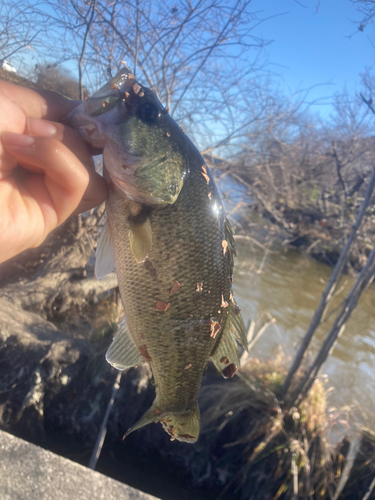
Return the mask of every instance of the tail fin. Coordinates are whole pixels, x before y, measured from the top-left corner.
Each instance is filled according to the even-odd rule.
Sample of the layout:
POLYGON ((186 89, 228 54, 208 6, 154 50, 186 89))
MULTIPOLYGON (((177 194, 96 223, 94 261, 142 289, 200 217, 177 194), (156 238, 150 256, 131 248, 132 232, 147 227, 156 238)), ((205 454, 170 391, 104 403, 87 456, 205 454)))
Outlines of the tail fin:
POLYGON ((158 407, 158 402, 156 397, 151 408, 142 416, 140 420, 127 431, 124 438, 128 436, 132 432, 154 422, 161 422, 165 431, 174 439, 185 442, 192 443, 196 442, 199 436, 200 424, 200 415, 198 405, 196 403, 194 408, 188 412, 175 414, 161 411, 158 407))
POLYGON ((192 411, 181 414, 167 414, 160 420, 165 431, 170 435, 172 439, 176 439, 183 442, 193 443, 196 442, 199 436, 200 426, 200 413, 197 403, 192 411))

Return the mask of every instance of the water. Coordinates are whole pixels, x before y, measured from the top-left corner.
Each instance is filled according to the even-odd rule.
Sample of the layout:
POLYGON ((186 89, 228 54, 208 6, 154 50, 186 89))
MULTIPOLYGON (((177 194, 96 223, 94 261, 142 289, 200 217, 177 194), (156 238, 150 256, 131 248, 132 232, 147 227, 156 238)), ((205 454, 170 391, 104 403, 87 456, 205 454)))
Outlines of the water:
MULTIPOLYGON (((286 354, 293 355, 307 329, 333 268, 291 250, 268 255, 261 273, 257 273, 264 254, 262 250, 245 241, 237 241, 238 255, 234 278, 234 286, 235 296, 241 308, 245 323, 250 319, 266 321, 265 312, 269 312, 276 320, 275 324, 270 326, 256 345, 251 354, 262 359, 274 356, 280 345, 286 354)), ((341 337, 338 341, 331 355, 323 366, 322 373, 327 374, 330 385, 336 389, 330 393, 330 404, 340 408, 357 400, 366 410, 375 411, 375 285, 371 285, 362 295, 341 337)), ((329 310, 337 309, 319 329, 311 343, 311 353, 315 355, 330 328, 343 300, 347 295, 355 280, 348 276, 344 276, 329 310)))
MULTIPOLYGON (((304 255, 292 249, 281 248, 278 252, 268 255, 263 264, 264 251, 248 241, 236 240, 237 258, 235 262, 234 287, 234 295, 241 309, 245 324, 251 319, 256 320, 261 324, 268 320, 267 311, 276 319, 276 323, 270 326, 253 349, 251 355, 263 359, 275 356, 280 348, 288 355, 293 356, 307 330, 319 301, 332 272, 332 268, 304 255)), ((321 373, 328 375, 329 386, 334 388, 330 394, 329 401, 331 405, 341 408, 356 401, 366 410, 375 412, 375 284, 372 284, 362 295, 331 355, 323 365, 321 373)), ((230 215, 234 228, 241 219, 241 210, 235 210, 252 202, 245 187, 229 176, 218 173, 216 181, 224 203, 226 213, 230 215)), ((349 292, 355 281, 351 276, 343 276, 329 310, 336 310, 316 332, 309 351, 311 361, 318 351, 337 314, 341 309, 340 305, 349 292)), ((258 219, 253 221, 261 224, 266 221, 258 219)))

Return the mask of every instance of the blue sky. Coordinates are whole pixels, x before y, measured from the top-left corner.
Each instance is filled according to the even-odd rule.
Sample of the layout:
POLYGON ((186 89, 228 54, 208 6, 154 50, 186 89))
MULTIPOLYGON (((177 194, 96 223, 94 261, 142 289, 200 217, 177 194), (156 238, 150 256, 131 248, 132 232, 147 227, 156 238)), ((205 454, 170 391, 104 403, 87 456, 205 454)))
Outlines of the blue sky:
MULTIPOLYGON (((266 20, 255 29, 254 34, 272 42, 265 50, 268 56, 268 69, 274 73, 274 80, 278 83, 281 90, 288 95, 297 91, 316 86, 310 91, 309 98, 310 102, 319 99, 319 104, 314 105, 312 110, 326 117, 331 113, 330 103, 335 92, 343 90, 345 84, 350 92, 360 91, 360 74, 367 67, 372 68, 375 75, 375 24, 367 26, 364 32, 358 31, 358 22, 362 15, 357 11, 354 4, 348 0, 252 0, 248 10, 258 12, 259 17, 266 20)), ((76 64, 71 63, 66 65, 75 72, 76 64)))
POLYGON ((310 99, 327 97, 323 105, 313 107, 324 115, 330 112, 330 97, 334 92, 341 91, 345 85, 352 91, 359 90, 359 75, 367 67, 372 67, 375 71, 375 25, 367 26, 364 32, 359 32, 357 26, 353 21, 360 20, 361 16, 349 0, 307 0, 299 0, 299 4, 292 0, 254 0, 251 4, 252 10, 259 10, 259 15, 265 18, 279 14, 283 14, 267 20, 258 27, 254 33, 274 42, 266 48, 271 69, 281 77, 281 89, 291 92, 325 83, 310 92, 310 99))

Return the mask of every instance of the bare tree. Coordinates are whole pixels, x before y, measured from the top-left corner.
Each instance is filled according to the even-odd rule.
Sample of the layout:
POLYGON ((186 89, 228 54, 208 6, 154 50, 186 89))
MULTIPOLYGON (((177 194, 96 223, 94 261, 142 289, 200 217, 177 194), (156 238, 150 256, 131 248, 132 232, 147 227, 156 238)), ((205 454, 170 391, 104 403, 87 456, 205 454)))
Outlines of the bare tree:
POLYGON ((373 23, 375 16, 375 0, 350 0, 356 7, 357 11, 361 13, 362 17, 358 27, 359 31, 363 31, 369 24, 373 23))
POLYGON ((18 52, 31 49, 43 29, 44 16, 40 16, 31 6, 17 2, 2 2, 0 5, 0 61, 11 58, 18 52))
POLYGON ((222 0, 197 0, 193 3, 180 1, 171 6, 164 0, 153 0, 129 2, 117 0, 93 0, 85 2, 74 0, 48 0, 49 24, 59 31, 61 39, 60 45, 64 47, 64 57, 76 62, 79 82, 85 81, 92 91, 108 78, 107 67, 117 70, 124 59, 133 70, 140 82, 152 88, 174 117, 203 149, 229 143, 264 110, 265 106, 252 112, 254 105, 253 96, 260 93, 259 88, 260 70, 265 74, 262 50, 267 42, 253 35, 254 28, 262 21, 255 12, 250 11, 251 0, 238 0, 230 4, 222 0))

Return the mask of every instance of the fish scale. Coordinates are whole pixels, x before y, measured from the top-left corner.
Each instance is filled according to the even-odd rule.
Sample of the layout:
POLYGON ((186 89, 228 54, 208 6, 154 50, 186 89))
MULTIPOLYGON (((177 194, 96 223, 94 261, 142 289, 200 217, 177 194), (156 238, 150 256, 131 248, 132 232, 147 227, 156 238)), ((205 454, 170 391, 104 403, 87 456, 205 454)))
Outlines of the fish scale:
POLYGON ((232 296, 233 257, 235 252, 232 230, 227 220, 213 179, 198 150, 169 115, 151 91, 138 83, 128 68, 124 68, 99 91, 76 108, 68 117, 69 123, 92 145, 103 148, 104 176, 108 180, 110 193, 106 202, 107 222, 103 230, 96 253, 95 273, 99 279, 116 269, 126 320, 122 322, 105 358, 117 369, 124 370, 145 362, 150 363, 155 382, 156 396, 152 406, 126 434, 153 422, 160 422, 172 439, 194 443, 199 437, 200 418, 197 398, 205 368, 210 358, 224 377, 231 377, 236 373, 239 362, 234 336, 247 348, 245 328, 238 308, 232 296))
POLYGON ((126 217, 128 201, 112 192, 109 197, 107 210, 114 241, 116 261, 120 263, 116 270, 118 275, 121 295, 129 328, 137 345, 145 345, 149 355, 159 398, 160 411, 188 411, 195 402, 206 362, 214 347, 216 340, 210 336, 210 318, 214 317, 224 329, 226 318, 225 310, 219 314, 222 295, 229 300, 230 287, 227 260, 220 245, 224 238, 224 214, 222 208, 216 216, 211 207, 222 204, 215 188, 209 186, 203 176, 194 172, 186 182, 176 203, 160 209, 154 209, 150 217, 153 234, 153 245, 147 258, 157 273, 153 278, 142 262, 136 264, 127 241, 129 226, 126 217), (171 303, 169 309, 164 312, 154 310, 157 300, 171 303), (169 291, 175 281, 180 283, 181 289, 170 295, 169 291), (212 210, 212 217, 202 219, 201 214, 212 210), (198 282, 203 283, 203 292, 196 292, 198 282), (214 193, 210 200, 207 196, 208 192, 214 193), (189 364, 193 365, 188 369, 184 368, 189 364))

